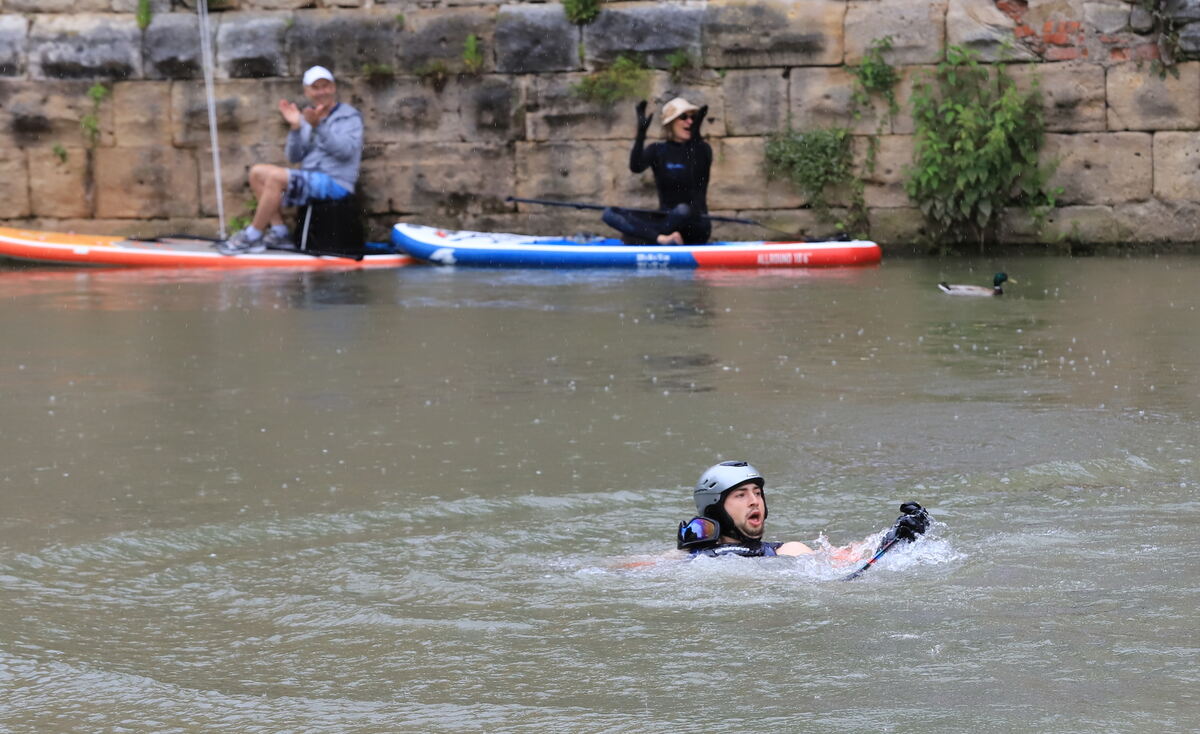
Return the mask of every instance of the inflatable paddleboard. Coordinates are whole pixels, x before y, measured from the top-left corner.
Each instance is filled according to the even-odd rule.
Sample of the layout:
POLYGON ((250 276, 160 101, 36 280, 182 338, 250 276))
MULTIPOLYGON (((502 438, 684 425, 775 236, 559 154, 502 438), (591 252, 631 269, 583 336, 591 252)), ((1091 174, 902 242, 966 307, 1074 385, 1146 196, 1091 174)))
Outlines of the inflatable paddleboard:
POLYGON ((649 268, 788 268, 858 266, 879 263, 882 254, 879 245, 870 241, 818 242, 784 242, 776 241, 716 242, 703 245, 664 246, 629 246, 615 239, 546 237, 515 234, 446 230, 414 224, 398 223, 392 229, 392 243, 416 258, 441 265, 508 267, 576 267, 649 268))
POLYGON ((177 268, 281 268, 302 269, 325 268, 388 268, 411 264, 412 258, 404 253, 386 252, 365 255, 359 260, 348 257, 306 254, 298 251, 274 250, 252 254, 223 255, 213 249, 212 242, 183 236, 152 241, 142 241, 110 236, 72 234, 16 229, 0 227, 0 256, 25 261, 50 264, 177 268))

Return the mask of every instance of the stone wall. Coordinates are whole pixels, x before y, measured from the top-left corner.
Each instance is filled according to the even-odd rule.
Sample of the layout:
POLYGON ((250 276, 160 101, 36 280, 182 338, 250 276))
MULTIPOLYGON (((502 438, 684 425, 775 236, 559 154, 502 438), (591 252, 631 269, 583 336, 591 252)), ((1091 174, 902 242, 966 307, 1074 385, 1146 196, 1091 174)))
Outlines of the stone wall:
MULTIPOLYGON (((603 229, 594 212, 512 206, 507 195, 650 206, 656 202, 649 173, 634 177, 626 167, 634 128, 633 101, 604 106, 582 101, 571 89, 580 78, 627 52, 640 53, 652 67, 651 96, 657 104, 679 94, 711 108, 705 129, 716 154, 709 202, 717 213, 754 218, 815 236, 829 231, 786 183, 764 179, 765 135, 787 126, 848 125, 858 134, 861 156, 883 110, 850 116, 851 72, 875 38, 893 37, 889 59, 901 72, 901 112, 882 132, 877 168, 866 189, 874 237, 887 245, 912 241, 922 222, 903 189, 904 167, 911 161, 913 124, 906 105, 914 77, 939 61, 950 43, 970 47, 992 61, 1007 53, 1024 84, 1039 78, 1050 129, 1044 157, 1059 161, 1054 183, 1064 191, 1043 238, 1069 233, 1091 242, 1189 242, 1200 239, 1200 61, 1180 62, 1177 76, 1158 77, 1148 64, 1160 54, 1152 19, 1136 1, 1100 0, 723 0, 672 2, 608 2, 592 25, 572 26, 559 4, 452 0, 213 0, 212 12, 222 169, 227 213, 245 214, 247 168, 256 161, 281 163, 285 127, 274 108, 279 97, 301 100, 298 76, 309 64, 322 63, 337 73, 342 97, 363 111, 368 132, 361 186, 377 237, 396 218, 459 227, 544 233, 603 229), (484 68, 467 73, 463 48, 472 34, 482 43, 484 68), (683 49, 693 67, 672 76, 668 57, 683 49)), ((151 0, 152 19, 143 30, 137 20, 138 0, 0 0, 0 221, 63 230, 133 233, 214 230, 216 210, 194 0, 151 0), (92 114, 97 123, 94 141, 81 132, 80 120, 92 114), (96 105, 87 91, 99 81, 111 92, 96 105)), ((1200 53, 1200 0, 1172 2, 1184 54, 1200 53)), ((1016 241, 1036 238, 1027 221, 1012 215, 1007 235, 1016 241)), ((760 237, 761 230, 721 224, 721 237, 760 237)))

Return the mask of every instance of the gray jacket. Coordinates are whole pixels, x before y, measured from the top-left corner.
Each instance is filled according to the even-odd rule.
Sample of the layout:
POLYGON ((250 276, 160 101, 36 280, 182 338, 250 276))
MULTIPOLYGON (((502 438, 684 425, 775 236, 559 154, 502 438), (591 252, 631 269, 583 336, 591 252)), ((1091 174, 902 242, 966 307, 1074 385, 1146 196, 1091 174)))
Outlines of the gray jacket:
POLYGON ((361 113, 353 107, 344 103, 338 103, 326 118, 314 128, 303 118, 299 129, 289 131, 286 142, 285 153, 290 162, 299 163, 302 169, 320 172, 329 176, 346 190, 353 192, 359 173, 363 144, 363 125, 361 113))

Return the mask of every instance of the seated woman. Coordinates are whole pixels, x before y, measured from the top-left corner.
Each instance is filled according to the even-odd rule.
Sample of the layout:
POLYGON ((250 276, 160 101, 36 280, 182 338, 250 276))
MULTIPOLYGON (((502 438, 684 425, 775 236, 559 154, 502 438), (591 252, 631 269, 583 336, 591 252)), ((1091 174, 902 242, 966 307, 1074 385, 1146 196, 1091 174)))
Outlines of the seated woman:
POLYGON ((663 124, 667 140, 645 146, 645 137, 653 115, 646 115, 646 101, 637 104, 638 132, 630 156, 630 171, 640 173, 648 167, 652 169, 659 198, 660 213, 635 212, 609 206, 601 217, 605 223, 621 232, 625 244, 655 244, 666 245, 701 244, 707 242, 711 234, 711 222, 705 217, 707 210, 706 196, 712 159, 712 148, 700 137, 700 128, 708 108, 695 106, 680 96, 668 102, 662 109, 663 124))

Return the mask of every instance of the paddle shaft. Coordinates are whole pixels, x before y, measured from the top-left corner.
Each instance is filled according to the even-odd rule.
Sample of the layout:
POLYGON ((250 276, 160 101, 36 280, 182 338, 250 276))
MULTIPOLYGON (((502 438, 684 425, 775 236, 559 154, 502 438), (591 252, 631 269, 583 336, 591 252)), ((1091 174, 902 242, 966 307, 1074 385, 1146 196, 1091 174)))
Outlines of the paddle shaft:
MULTIPOLYGON (((610 207, 594 204, 523 198, 510 196, 505 199, 511 202, 564 207, 579 209, 596 210, 602 211, 609 208, 627 212, 664 216, 669 215, 668 211, 626 207, 610 207)), ((778 232, 782 231, 756 221, 748 219, 705 214, 700 215, 700 218, 712 221, 747 224, 761 227, 778 232)))
POLYGON ((872 558, 867 561, 862 567, 841 579, 844 581, 850 581, 860 576, 866 571, 901 539, 895 536, 893 539, 879 549, 872 558))

